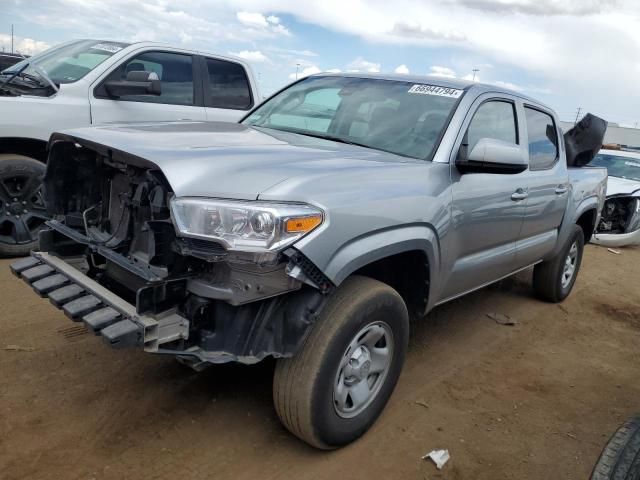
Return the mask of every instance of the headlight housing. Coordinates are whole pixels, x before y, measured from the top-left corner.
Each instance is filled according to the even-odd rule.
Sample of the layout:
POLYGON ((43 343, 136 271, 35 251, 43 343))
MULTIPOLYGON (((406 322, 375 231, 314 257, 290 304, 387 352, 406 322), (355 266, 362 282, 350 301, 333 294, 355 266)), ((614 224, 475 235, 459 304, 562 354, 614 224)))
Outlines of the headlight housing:
POLYGON ((249 252, 271 252, 279 250, 293 243, 322 224, 324 217, 322 210, 306 204, 296 204, 250 201, 223 200, 191 197, 178 197, 171 200, 172 219, 179 236, 210 240, 221 243, 227 250, 249 252))

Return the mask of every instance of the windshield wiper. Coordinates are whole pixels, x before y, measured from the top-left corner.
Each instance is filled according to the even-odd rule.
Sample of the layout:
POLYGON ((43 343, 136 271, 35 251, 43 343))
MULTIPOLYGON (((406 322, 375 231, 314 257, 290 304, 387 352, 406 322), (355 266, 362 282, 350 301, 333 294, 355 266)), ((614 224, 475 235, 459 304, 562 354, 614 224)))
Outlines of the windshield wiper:
MULTIPOLYGON (((343 138, 325 134, 317 133, 310 132, 301 130, 294 129, 292 130, 282 130, 307 136, 336 142, 345 144, 358 146, 368 148, 375 148, 368 145, 364 144, 345 139, 343 138)), ((270 127, 262 127, 265 128, 272 128, 270 127)))
POLYGON ((29 61, 18 70, 19 71, 11 72, 6 72, 12 75, 0 85, 0 89, 4 87, 8 84, 15 78, 19 75, 24 72, 24 71, 29 65, 29 61))
POLYGON ((310 136, 316 138, 333 141, 340 143, 358 146, 368 148, 374 148, 369 145, 364 144, 345 139, 343 138, 325 134, 305 133, 299 132, 305 135, 310 136))
POLYGON ((2 72, 2 75, 12 75, 8 79, 1 84, 0 88, 4 88, 17 77, 34 82, 38 87, 43 88, 50 86, 57 92, 60 91, 58 87, 48 75, 46 71, 37 65, 32 65, 28 63, 19 70, 17 71, 6 71, 2 72), (32 75, 23 71, 31 65, 38 75, 32 75))

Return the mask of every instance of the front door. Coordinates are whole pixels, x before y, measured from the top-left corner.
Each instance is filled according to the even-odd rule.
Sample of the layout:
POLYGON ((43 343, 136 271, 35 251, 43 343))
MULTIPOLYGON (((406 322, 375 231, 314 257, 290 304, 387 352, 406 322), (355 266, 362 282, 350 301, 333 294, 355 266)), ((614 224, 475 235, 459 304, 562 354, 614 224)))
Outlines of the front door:
POLYGON ((206 121, 206 113, 199 96, 201 89, 193 78, 198 78, 197 59, 188 54, 160 51, 147 51, 126 60, 109 74, 90 94, 92 125, 114 123, 190 120, 199 121, 206 121), (161 95, 126 95, 115 99, 108 96, 103 84, 110 80, 124 80, 130 71, 146 71, 156 73, 161 82, 161 95))
MULTIPOLYGON (((442 302, 479 286, 497 280, 513 271, 514 266, 516 242, 520 233, 526 202, 526 173, 462 173, 452 163, 452 229, 444 240, 447 244, 447 257, 454 259, 449 267, 450 274, 439 297, 442 302)), ((518 119, 515 102, 505 98, 481 100, 464 135, 463 145, 470 151, 480 138, 491 138, 520 145, 518 119)))

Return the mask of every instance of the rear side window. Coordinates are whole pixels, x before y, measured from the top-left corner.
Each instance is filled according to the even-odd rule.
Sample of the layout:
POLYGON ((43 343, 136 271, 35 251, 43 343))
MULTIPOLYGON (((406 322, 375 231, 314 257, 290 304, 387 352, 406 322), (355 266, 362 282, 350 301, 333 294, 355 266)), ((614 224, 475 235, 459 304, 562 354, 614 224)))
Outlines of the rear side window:
POLYGON ((217 108, 247 110, 253 105, 249 83, 245 70, 240 64, 216 59, 206 58, 209 83, 208 91, 207 106, 217 108))
POLYGON ((473 148, 478 141, 483 138, 488 138, 518 144, 514 105, 506 101, 489 101, 482 104, 475 113, 467 131, 467 139, 469 151, 473 148))
POLYGON ((538 110, 529 107, 525 107, 525 115, 528 133, 529 156, 530 170, 544 170, 552 167, 558 158, 558 139, 557 130, 553 118, 548 114, 538 110))

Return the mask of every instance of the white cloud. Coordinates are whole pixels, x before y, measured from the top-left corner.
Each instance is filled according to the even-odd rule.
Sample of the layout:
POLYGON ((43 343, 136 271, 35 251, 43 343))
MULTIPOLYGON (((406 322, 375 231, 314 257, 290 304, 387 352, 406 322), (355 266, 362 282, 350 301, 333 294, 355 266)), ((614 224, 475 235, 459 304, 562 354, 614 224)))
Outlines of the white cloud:
POLYGON ((268 57, 258 50, 255 51, 243 50, 239 52, 230 52, 230 54, 244 59, 250 62, 261 63, 269 61, 268 57))
POLYGON ((272 31, 277 34, 286 35, 284 36, 289 36, 292 34, 291 33, 286 27, 281 24, 278 24, 271 27, 271 31, 272 31))
POLYGON ((518 92, 524 91, 526 89, 525 88, 513 83, 499 80, 496 81, 494 81, 490 83, 499 87, 509 89, 518 92))
POLYGON ((376 73, 380 72, 381 68, 381 64, 368 61, 361 57, 359 57, 348 64, 349 69, 355 72, 363 71, 370 73, 376 73))
POLYGON ((402 64, 395 68, 394 72, 397 74, 408 74, 410 73, 409 68, 404 64, 402 64))
POLYGON ((288 79, 294 80, 302 78, 311 75, 316 74, 321 72, 321 69, 315 65, 311 65, 304 68, 296 74, 295 72, 288 75, 288 79))
POLYGON ((335 68, 330 69, 326 70, 327 73, 341 73, 341 69, 335 68))
POLYGON ((265 17, 265 16, 260 13, 256 13, 241 11, 242 12, 237 12, 236 16, 239 22, 246 26, 255 27, 268 27, 269 23, 265 17))
POLYGON ((254 28, 271 32, 275 34, 287 36, 291 35, 290 31, 280 23, 280 18, 273 15, 264 16, 262 13, 254 12, 241 11, 236 13, 237 20, 243 25, 250 28, 254 28))
POLYGON ((447 78, 456 78, 456 72, 450 68, 447 67, 434 65, 435 66, 430 67, 428 74, 434 76, 442 77, 447 78))
MULTIPOLYGON (((35 40, 30 38, 14 37, 14 51, 26 55, 33 55, 49 48, 50 46, 47 42, 35 40)), ((11 50, 11 36, 8 34, 0 34, 0 50, 4 47, 5 51, 10 52, 11 50)))
POLYGON ((189 34, 185 32, 179 32, 178 36, 179 36, 181 43, 186 44, 187 44, 193 41, 193 37, 189 34))
POLYGON ((462 77, 463 81, 464 80, 472 82, 479 82, 481 81, 479 76, 478 75, 478 74, 475 75, 471 74, 467 74, 462 77))

